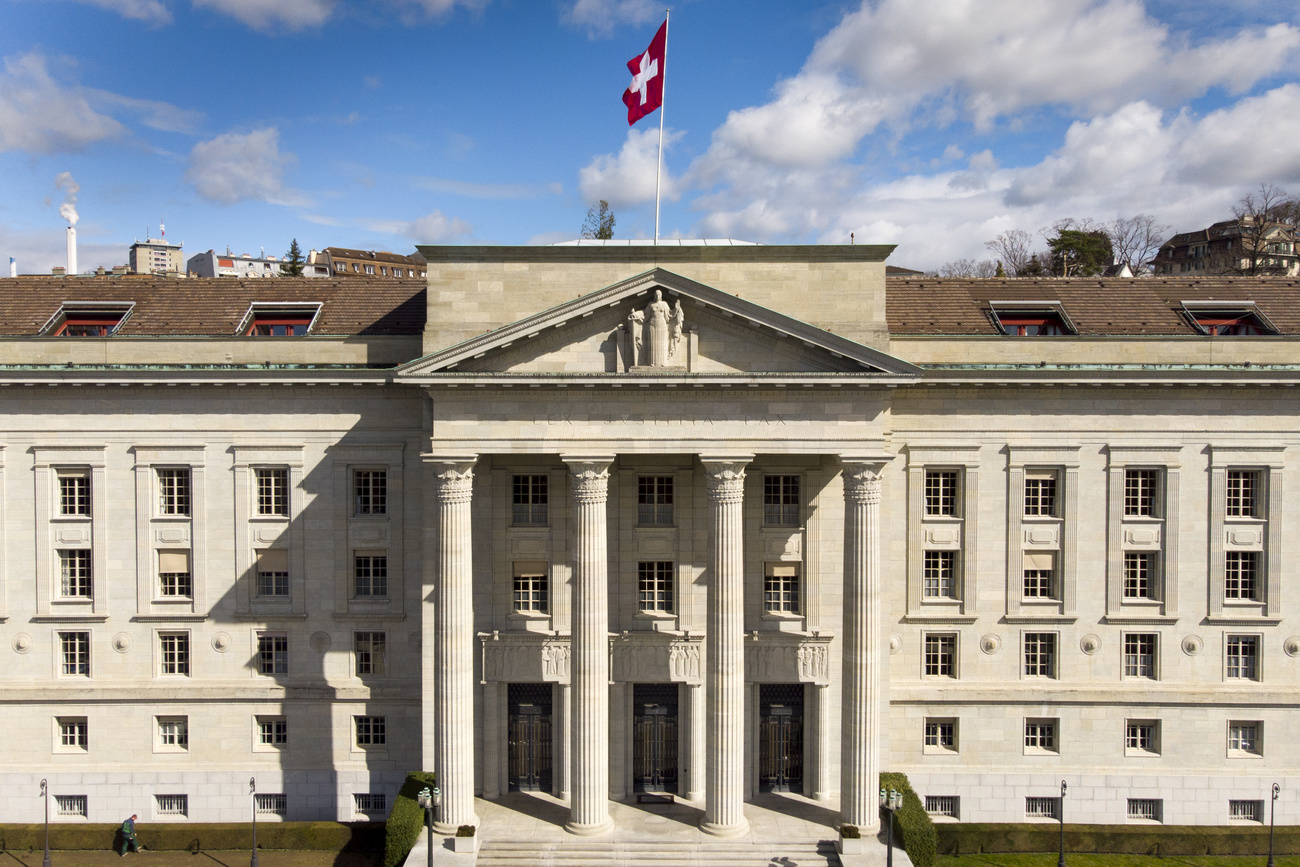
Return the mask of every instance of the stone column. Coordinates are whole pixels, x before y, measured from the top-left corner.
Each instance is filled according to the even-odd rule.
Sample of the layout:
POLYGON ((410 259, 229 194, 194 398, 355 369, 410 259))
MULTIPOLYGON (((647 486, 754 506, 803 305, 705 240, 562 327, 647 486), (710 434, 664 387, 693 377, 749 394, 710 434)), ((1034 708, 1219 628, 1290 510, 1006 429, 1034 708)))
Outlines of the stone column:
POLYGON ((501 720, 504 702, 500 700, 504 685, 498 682, 487 682, 483 687, 483 720, 480 726, 481 731, 483 756, 483 798, 491 800, 499 799, 502 795, 501 778, 502 752, 506 747, 508 734, 502 731, 501 720))
POLYGON ((574 457, 561 455, 571 472, 574 538, 571 620, 571 778, 570 819, 565 829, 577 835, 594 835, 612 828, 608 807, 609 785, 609 682, 607 526, 608 470, 614 456, 574 457))
POLYGON ((880 567, 880 477, 887 457, 846 457, 842 457, 845 511, 843 622, 841 798, 841 822, 858 826, 865 837, 874 835, 879 827, 878 778, 884 656, 882 635, 883 621, 882 579, 880 567))
POLYGON ((434 768, 442 797, 434 828, 441 834, 453 834, 461 824, 478 825, 474 809, 474 697, 475 631, 474 627, 471 516, 472 468, 477 456, 430 457, 434 468, 436 522, 438 529, 438 565, 434 593, 435 621, 434 639, 435 687, 434 726, 434 768))
POLYGON ((698 801, 703 799, 705 795, 704 788, 707 764, 705 748, 706 733, 705 718, 704 687, 702 683, 688 683, 683 685, 686 696, 686 723, 683 741, 684 748, 682 752, 683 764, 687 771, 685 798, 691 801, 698 801))
POLYGON ((743 509, 745 468, 753 455, 700 456, 707 476, 710 517, 711 574, 707 594, 707 678, 705 809, 701 830, 716 836, 736 836, 748 832, 748 823, 743 813, 745 763, 743 605, 744 575, 743 538, 743 509))
POLYGON ((569 800, 571 793, 570 775, 571 711, 571 690, 570 683, 556 683, 558 699, 555 704, 555 719, 557 734, 555 741, 556 748, 553 766, 553 779, 554 793, 560 800, 569 800))

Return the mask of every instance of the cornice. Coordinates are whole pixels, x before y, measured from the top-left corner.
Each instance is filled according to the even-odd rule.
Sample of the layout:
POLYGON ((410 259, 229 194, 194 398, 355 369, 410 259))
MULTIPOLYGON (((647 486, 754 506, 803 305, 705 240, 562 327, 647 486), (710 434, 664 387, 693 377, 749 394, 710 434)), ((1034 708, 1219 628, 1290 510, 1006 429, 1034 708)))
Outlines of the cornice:
POLYGON ((534 262, 539 264, 564 263, 609 263, 642 262, 651 264, 708 262, 741 263, 791 263, 884 262, 897 245, 653 245, 540 246, 492 246, 486 245, 440 246, 416 245, 431 270, 440 265, 516 263, 534 262))

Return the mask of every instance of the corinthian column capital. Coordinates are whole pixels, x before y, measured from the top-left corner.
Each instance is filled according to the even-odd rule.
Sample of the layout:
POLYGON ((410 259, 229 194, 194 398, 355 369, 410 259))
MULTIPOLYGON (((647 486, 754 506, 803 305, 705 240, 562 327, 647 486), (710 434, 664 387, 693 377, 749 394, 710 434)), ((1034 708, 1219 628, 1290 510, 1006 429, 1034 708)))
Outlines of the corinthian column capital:
POLYGON ((573 498, 578 504, 591 503, 603 503, 607 501, 608 493, 609 468, 616 457, 612 455, 594 456, 577 456, 561 455, 561 459, 568 466, 573 479, 573 498))
POLYGON ((423 459, 433 467, 437 495, 440 501, 447 504, 469 502, 471 498, 473 479, 473 467, 477 460, 477 455, 455 455, 449 456, 427 455, 423 459))
POLYGON ((874 456, 854 456, 842 455, 839 460, 843 466, 843 474, 845 497, 850 502, 872 505, 879 504, 881 495, 881 476, 886 463, 893 458, 886 455, 874 456))
POLYGON ((702 455, 699 458, 706 472, 706 483, 710 498, 715 501, 726 503, 737 503, 743 501, 745 468, 754 458, 753 454, 737 455, 702 455))

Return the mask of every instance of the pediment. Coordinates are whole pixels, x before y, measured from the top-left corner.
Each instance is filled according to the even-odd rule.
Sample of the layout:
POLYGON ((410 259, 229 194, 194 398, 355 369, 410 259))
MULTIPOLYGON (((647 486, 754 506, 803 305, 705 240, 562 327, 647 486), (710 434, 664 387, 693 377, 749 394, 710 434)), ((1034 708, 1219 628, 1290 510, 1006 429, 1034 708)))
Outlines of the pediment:
POLYGON ((407 382, 433 377, 441 381, 451 374, 475 377, 556 376, 710 377, 735 375, 765 377, 847 374, 876 378, 915 377, 920 370, 899 359, 662 269, 654 269, 399 367, 396 377, 407 382))

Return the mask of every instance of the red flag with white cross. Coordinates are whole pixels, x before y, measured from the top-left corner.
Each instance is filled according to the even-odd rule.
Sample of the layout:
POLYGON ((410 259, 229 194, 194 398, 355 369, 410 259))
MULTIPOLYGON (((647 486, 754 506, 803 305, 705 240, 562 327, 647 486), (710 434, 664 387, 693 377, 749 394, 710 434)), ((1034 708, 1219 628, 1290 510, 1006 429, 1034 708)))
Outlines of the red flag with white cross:
POLYGON ((658 30, 645 52, 629 61, 627 65, 633 77, 622 98, 628 110, 628 120, 629 126, 661 107, 663 100, 664 79, 666 55, 666 42, 667 20, 658 30))

